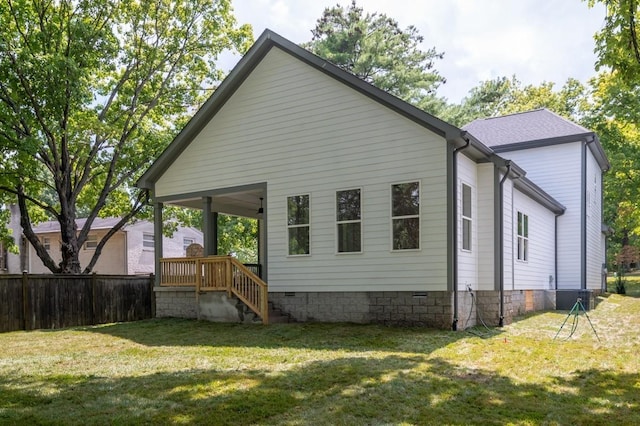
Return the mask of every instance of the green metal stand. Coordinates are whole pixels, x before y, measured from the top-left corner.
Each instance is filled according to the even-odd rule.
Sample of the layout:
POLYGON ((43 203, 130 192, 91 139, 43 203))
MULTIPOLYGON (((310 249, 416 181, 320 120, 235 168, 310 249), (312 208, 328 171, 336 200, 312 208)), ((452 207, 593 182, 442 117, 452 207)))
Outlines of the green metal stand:
POLYGON ((560 328, 556 334, 554 340, 557 338, 564 326, 572 315, 574 317, 571 330, 569 335, 566 339, 572 337, 577 328, 579 315, 580 315, 581 311, 583 312, 588 321, 590 326, 599 342, 600 340, 598 335, 592 323, 582 302, 582 298, 577 298, 576 302, 565 319, 560 328))

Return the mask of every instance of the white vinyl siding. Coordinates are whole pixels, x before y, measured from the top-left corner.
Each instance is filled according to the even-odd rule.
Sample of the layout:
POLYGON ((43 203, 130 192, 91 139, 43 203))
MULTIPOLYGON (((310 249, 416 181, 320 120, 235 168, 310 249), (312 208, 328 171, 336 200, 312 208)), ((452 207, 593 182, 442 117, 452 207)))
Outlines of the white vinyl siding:
POLYGON ((580 288, 581 264, 581 177, 581 159, 582 141, 560 144, 499 154, 513 160, 527 172, 527 177, 534 182, 566 207, 566 212, 558 218, 558 273, 557 282, 560 289, 580 288))
POLYGON ((269 291, 445 291, 447 287, 447 194, 446 157, 447 143, 445 139, 274 47, 209 123, 156 183, 156 195, 165 196, 266 182, 268 195, 265 200, 269 291), (389 251, 391 215, 391 183, 420 180, 422 205, 420 215, 420 251, 389 251), (365 220, 361 256, 335 256, 335 198, 337 189, 362 188, 362 216, 365 220), (311 257, 289 257, 283 223, 286 219, 286 196, 311 193, 313 210, 310 220, 311 257))
POLYGON ((458 162, 457 203, 458 217, 454 220, 457 220, 458 232, 457 231, 458 249, 456 254, 458 257, 458 286, 459 290, 465 290, 468 286, 474 289, 478 289, 478 252, 477 248, 478 242, 476 226, 471 226, 469 238, 470 247, 466 249, 464 244, 465 234, 464 227, 465 223, 464 214, 465 207, 464 190, 465 185, 471 191, 471 195, 468 215, 469 220, 476 216, 477 208, 477 197, 473 194, 477 185, 477 169, 478 165, 467 157, 462 152, 456 156, 458 162))
POLYGON ((602 265, 605 261, 604 257, 602 253, 604 249, 602 245, 602 181, 602 173, 595 159, 589 150, 587 150, 587 194, 589 194, 588 202, 586 207, 588 212, 586 225, 587 231, 586 252, 587 270, 587 288, 592 289, 600 289, 602 277, 602 265))
POLYGON ((495 247, 494 243, 495 239, 494 206, 494 167, 492 163, 477 164, 477 178, 478 176, 476 201, 477 211, 475 225, 475 232, 477 244, 478 286, 478 290, 495 290, 496 282, 494 275, 495 263, 495 247))
POLYGON ((517 290, 528 289, 536 289, 543 290, 555 288, 555 252, 554 245, 555 223, 555 214, 519 191, 515 189, 513 193, 514 203, 513 234, 515 239, 514 252, 515 261, 513 265, 514 273, 512 281, 505 281, 505 288, 517 290), (521 228, 522 237, 526 237, 527 245, 527 256, 526 261, 518 260, 518 213, 527 217, 527 233, 521 228))

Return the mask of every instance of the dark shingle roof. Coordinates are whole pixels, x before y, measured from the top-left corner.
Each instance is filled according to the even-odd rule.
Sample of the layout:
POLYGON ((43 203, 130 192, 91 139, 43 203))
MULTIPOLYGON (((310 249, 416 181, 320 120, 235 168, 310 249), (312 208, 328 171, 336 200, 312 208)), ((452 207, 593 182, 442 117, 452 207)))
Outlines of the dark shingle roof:
POLYGON ((585 135, 594 135, 591 131, 560 116, 546 109, 539 109, 493 118, 478 119, 462 127, 473 135, 487 146, 492 147, 527 142, 553 139, 574 136, 578 136, 576 140, 585 135))

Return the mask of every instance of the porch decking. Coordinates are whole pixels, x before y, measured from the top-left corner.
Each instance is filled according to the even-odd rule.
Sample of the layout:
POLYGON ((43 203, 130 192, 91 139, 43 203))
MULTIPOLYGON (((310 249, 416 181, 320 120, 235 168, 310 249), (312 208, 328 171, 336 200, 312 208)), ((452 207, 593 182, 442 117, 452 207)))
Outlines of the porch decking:
POLYGON ((268 286, 258 275, 260 271, 259 265, 252 264, 247 266, 230 256, 210 256, 206 257, 174 258, 160 258, 160 285, 176 287, 195 287, 197 294, 208 292, 226 292, 228 296, 235 296, 244 303, 261 318, 263 324, 268 324, 268 286))

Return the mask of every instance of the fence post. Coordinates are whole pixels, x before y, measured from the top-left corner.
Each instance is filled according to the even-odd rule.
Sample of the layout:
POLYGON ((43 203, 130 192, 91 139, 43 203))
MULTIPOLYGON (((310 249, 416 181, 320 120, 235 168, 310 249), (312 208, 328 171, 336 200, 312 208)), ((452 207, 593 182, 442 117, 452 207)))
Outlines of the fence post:
MULTIPOLYGON (((22 278, 22 289, 23 311, 23 330, 28 330, 27 326, 28 320, 30 316, 29 308, 28 291, 28 276, 26 271, 23 271, 22 278)), ((32 324, 29 320, 29 326, 32 324)))
POLYGON ((96 272, 93 272, 91 276, 91 312, 91 324, 94 325, 97 323, 96 320, 97 303, 96 286, 97 286, 96 279, 96 272))

